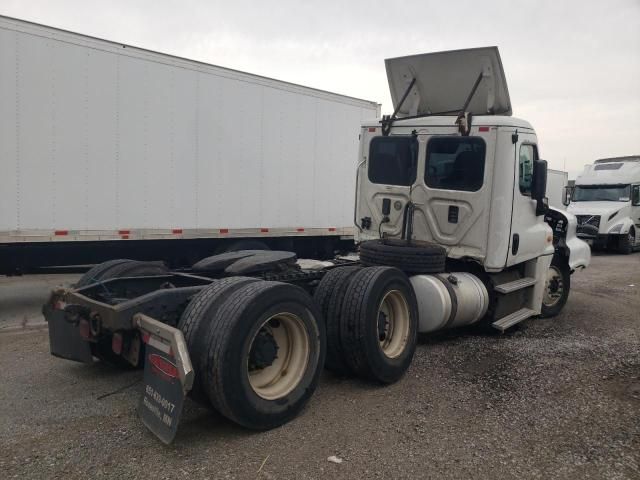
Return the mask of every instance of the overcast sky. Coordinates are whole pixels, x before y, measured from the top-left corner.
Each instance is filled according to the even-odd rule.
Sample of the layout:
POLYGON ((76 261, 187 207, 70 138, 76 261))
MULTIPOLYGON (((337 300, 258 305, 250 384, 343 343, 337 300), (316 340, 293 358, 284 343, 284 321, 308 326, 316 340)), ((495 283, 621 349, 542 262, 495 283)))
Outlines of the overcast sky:
POLYGON ((384 58, 434 51, 494 45, 499 47, 508 83, 514 115, 530 121, 537 130, 542 158, 548 159, 551 168, 568 170, 572 179, 585 164, 606 156, 640 154, 640 0, 538 0, 525 2, 512 0, 456 1, 318 1, 284 0, 280 1, 156 0, 0 0, 0 13, 6 15, 137 46, 383 103, 385 114, 392 109, 383 62, 384 58))

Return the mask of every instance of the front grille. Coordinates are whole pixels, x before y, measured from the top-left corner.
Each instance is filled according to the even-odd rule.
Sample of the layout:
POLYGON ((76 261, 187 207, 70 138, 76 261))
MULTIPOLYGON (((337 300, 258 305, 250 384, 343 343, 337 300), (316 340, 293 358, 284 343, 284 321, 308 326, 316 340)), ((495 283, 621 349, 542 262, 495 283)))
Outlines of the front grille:
POLYGON ((577 215, 576 217, 577 219, 578 226, 589 225, 599 228, 600 224, 600 216, 586 215, 577 215))
POLYGON ((576 215, 577 223, 577 233, 587 235, 594 236, 598 234, 600 223, 600 216, 588 215, 576 215))

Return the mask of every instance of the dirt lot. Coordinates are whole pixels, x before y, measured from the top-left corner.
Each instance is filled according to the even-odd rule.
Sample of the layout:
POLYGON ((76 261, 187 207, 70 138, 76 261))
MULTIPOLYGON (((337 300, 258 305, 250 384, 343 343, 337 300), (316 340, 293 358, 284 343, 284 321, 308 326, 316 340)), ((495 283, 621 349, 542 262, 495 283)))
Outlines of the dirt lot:
MULTIPOLYGON (((49 356, 46 330, 0 333, 0 470, 5 478, 83 478, 88 477, 207 478, 640 478, 640 252, 631 256, 595 256, 591 268, 575 275, 568 305, 560 317, 549 320, 532 319, 505 335, 484 334, 472 329, 422 338, 412 367, 401 383, 385 388, 325 374, 315 396, 301 416, 285 426, 265 433, 251 433, 189 402, 176 442, 167 448, 147 432, 135 414, 142 375, 138 372, 116 372, 99 364, 83 366, 49 356), (340 465, 326 461, 332 454, 344 459, 340 465)), ((0 325, 6 323, 14 295, 31 288, 29 279, 0 282, 0 325)), ((35 307, 20 296, 27 317, 31 319, 35 307)), ((33 289, 30 299, 45 295, 40 287, 33 289)), ((57 279, 36 279, 32 281, 47 284, 57 279)))

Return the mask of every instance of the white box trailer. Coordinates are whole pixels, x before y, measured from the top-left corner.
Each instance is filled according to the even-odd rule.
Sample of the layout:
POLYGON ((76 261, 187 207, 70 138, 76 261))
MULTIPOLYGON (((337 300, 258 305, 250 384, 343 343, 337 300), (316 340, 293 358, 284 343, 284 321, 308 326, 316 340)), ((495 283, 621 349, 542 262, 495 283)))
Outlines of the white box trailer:
POLYGON ((0 16, 0 260, 0 273, 51 265, 92 263, 116 256, 167 258, 169 249, 178 247, 182 259, 188 262, 230 245, 234 240, 257 239, 271 248, 331 250, 343 239, 352 238, 355 164, 361 120, 379 117, 379 103, 336 94, 0 16))
POLYGON ((568 172, 559 170, 549 169, 547 171, 547 184, 546 193, 549 205, 555 208, 563 210, 566 210, 565 202, 566 188, 568 185, 568 172))

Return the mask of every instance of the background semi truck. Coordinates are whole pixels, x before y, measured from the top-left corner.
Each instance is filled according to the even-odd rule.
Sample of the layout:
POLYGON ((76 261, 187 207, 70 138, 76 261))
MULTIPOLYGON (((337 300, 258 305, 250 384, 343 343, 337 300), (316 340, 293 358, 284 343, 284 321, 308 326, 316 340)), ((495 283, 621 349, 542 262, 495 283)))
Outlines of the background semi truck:
POLYGON ((359 127, 363 120, 380 116, 379 104, 73 33, 0 16, 0 272, 5 274, 54 265, 92 264, 111 258, 162 259, 174 265, 192 262, 217 251, 267 247, 291 250, 307 256, 329 256, 346 241, 353 243, 352 209, 355 160, 357 156, 359 127))
POLYGON ((597 247, 606 247, 627 254, 640 247, 640 156, 633 156, 599 159, 591 165, 586 165, 582 174, 577 177, 571 198, 571 202, 567 210, 578 218, 577 235, 597 247))

